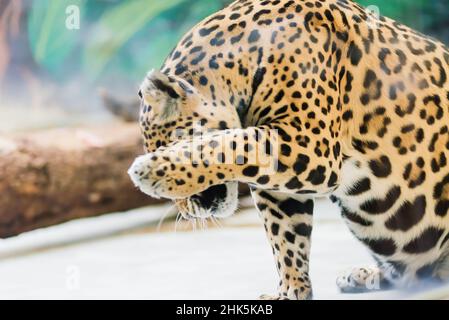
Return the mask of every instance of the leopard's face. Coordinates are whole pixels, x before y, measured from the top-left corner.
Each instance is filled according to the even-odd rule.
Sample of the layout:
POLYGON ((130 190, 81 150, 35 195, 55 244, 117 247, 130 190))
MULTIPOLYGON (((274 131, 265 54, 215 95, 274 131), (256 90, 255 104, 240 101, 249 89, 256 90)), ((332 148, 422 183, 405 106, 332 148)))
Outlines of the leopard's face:
MULTIPOLYGON (((154 184, 142 172, 151 169, 142 167, 148 165, 148 158, 158 149, 173 145, 182 140, 188 140, 193 137, 234 126, 239 126, 235 118, 230 117, 229 112, 220 114, 219 108, 210 105, 207 99, 190 84, 182 79, 172 76, 168 76, 157 71, 151 71, 144 80, 139 91, 139 96, 141 100, 141 107, 139 121, 144 143, 145 155, 138 157, 130 168, 128 172, 135 185, 144 193, 157 198, 161 197, 155 190, 154 184)), ((233 214, 237 208, 238 194, 238 185, 235 181, 220 185, 211 185, 202 192, 197 194, 185 194, 176 190, 169 190, 176 196, 172 197, 180 213, 185 219, 215 217, 222 218, 233 214)), ((196 162, 200 165, 205 165, 202 161, 201 151, 192 144, 189 150, 182 150, 171 158, 166 160, 167 166, 160 169, 162 175, 168 166, 178 166, 181 172, 187 170, 182 166, 188 162, 196 162)), ((208 181, 208 176, 199 176, 198 182, 208 181)), ((209 174, 214 174, 212 169, 209 174)), ((196 181, 189 181, 190 184, 196 181)))

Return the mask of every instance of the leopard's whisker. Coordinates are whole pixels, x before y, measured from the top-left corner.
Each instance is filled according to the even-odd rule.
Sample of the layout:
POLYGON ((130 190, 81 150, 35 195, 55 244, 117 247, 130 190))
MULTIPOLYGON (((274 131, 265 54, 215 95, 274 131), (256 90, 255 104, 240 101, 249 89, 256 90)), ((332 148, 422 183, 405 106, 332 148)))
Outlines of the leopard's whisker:
POLYGON ((200 217, 197 218, 198 226, 198 231, 202 231, 203 229, 203 219, 200 217))
POLYGON ((202 218, 202 228, 203 230, 207 230, 208 229, 207 226, 207 218, 202 218))
POLYGON ((178 211, 175 221, 174 230, 175 233, 177 233, 177 228, 179 221, 180 212, 178 211))
POLYGON ((215 217, 214 218, 214 219, 217 224, 220 228, 223 228, 223 224, 221 222, 219 218, 215 217))
MULTIPOLYGON (((193 203, 191 201, 187 201, 187 205, 188 213, 192 214, 192 213, 196 212, 194 210, 193 203)), ((196 223, 195 218, 194 218, 187 220, 189 221, 191 226, 192 226, 192 231, 196 231, 196 223)))
POLYGON ((182 220, 182 215, 180 211, 179 210, 175 221, 175 233, 177 233, 177 230, 178 224, 179 226, 182 220))
POLYGON ((192 205, 194 206, 195 210, 198 214, 198 218, 197 218, 199 227, 201 230, 205 230, 204 219, 201 214, 202 209, 199 207, 197 203, 193 202, 192 205))
POLYGON ((218 226, 216 222, 214 217, 212 216, 211 215, 210 220, 215 227, 219 227, 218 226))
MULTIPOLYGON (((161 217, 158 223, 157 228, 157 232, 160 232, 160 228, 161 228, 163 222, 172 211, 175 207, 174 203, 173 205, 171 205, 161 217)), ((178 213, 179 215, 179 212, 178 213)))
POLYGON ((193 218, 189 220, 192 227, 192 231, 195 232, 196 232, 196 218, 193 218))
POLYGON ((200 210, 202 211, 199 215, 198 220, 200 228, 201 231, 205 230, 204 222, 204 218, 203 216, 204 210, 200 210))
POLYGON ((222 225, 216 217, 212 216, 211 217, 211 221, 213 222, 216 227, 220 228, 224 227, 222 225))

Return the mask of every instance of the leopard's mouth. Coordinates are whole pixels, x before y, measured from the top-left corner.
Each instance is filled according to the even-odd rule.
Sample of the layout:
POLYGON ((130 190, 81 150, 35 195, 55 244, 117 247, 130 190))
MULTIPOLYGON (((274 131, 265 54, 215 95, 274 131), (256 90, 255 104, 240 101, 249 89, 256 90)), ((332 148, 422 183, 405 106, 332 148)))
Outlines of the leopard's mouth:
POLYGON ((212 217, 217 218, 224 218, 232 215, 237 210, 238 198, 238 183, 234 182, 213 186, 198 194, 185 199, 175 200, 175 203, 180 213, 184 219, 188 220, 200 218, 205 219, 212 217))

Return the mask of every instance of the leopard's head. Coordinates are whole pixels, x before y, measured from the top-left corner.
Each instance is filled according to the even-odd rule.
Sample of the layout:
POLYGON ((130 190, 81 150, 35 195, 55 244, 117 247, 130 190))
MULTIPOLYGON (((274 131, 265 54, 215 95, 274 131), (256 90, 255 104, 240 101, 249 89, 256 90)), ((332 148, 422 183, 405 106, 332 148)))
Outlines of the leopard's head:
MULTIPOLYGON (((179 77, 164 74, 159 71, 151 71, 145 78, 139 90, 139 95, 141 102, 139 121, 144 143, 144 149, 147 154, 154 152, 160 148, 166 148, 181 140, 188 140, 196 136, 215 130, 221 130, 240 127, 240 122, 236 112, 230 106, 214 104, 211 100, 205 96, 191 83, 179 77)), ((185 219, 196 218, 206 218, 212 216, 220 218, 233 214, 237 208, 238 194, 238 183, 230 182, 223 185, 211 185, 199 194, 195 194, 186 198, 182 195, 176 196, 176 190, 172 190, 175 195, 173 199, 179 211, 185 219)), ((149 182, 143 177, 136 174, 135 166, 139 166, 139 156, 130 169, 129 173, 135 185, 139 187, 143 192, 153 196, 149 182)), ((175 170, 188 170, 180 164, 173 164, 167 158, 167 166, 180 166, 175 170)), ((187 156, 191 150, 187 150, 182 161, 196 161, 193 156, 187 156)), ((209 177, 205 176, 203 178, 207 182, 209 177)))

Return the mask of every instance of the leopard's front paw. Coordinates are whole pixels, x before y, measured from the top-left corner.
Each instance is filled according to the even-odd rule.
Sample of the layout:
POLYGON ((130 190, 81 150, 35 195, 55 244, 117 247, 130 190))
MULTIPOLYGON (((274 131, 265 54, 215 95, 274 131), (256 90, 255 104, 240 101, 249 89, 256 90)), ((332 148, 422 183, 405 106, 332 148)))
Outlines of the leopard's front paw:
POLYGON ((196 190, 198 186, 195 187, 189 180, 187 172, 181 170, 183 164, 174 162, 168 157, 156 153, 152 153, 135 158, 134 162, 129 169, 128 173, 135 186, 139 188, 143 192, 148 195, 155 198, 159 198, 180 199, 188 197, 202 190, 196 190))
MULTIPOLYGON (((135 186, 139 188, 142 192, 150 196, 155 198, 159 198, 163 196, 161 193, 161 184, 164 184, 164 178, 165 174, 162 170, 159 174, 155 173, 158 171, 161 164, 157 161, 158 157, 153 154, 148 154, 141 156, 137 157, 129 169, 128 174, 135 186)), ((163 167, 160 169, 163 170, 163 167)))

